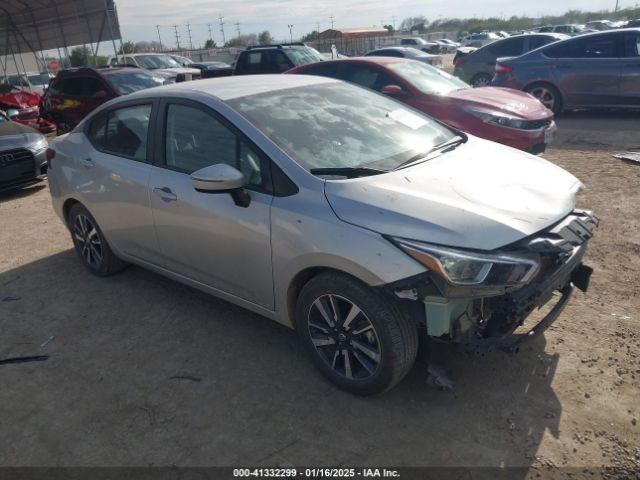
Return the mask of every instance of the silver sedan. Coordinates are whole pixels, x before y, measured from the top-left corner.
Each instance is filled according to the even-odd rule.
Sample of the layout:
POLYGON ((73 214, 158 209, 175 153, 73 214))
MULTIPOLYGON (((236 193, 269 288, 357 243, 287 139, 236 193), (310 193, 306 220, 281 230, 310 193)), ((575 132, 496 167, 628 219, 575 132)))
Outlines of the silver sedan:
POLYGON ((341 388, 357 394, 372 394, 391 388, 405 376, 415 361, 420 333, 447 343, 501 337, 513 332, 533 308, 547 302, 556 289, 566 298, 573 282, 585 288, 589 270, 580 263, 596 220, 589 212, 574 211, 575 194, 582 185, 574 176, 542 159, 450 129, 419 112, 382 95, 342 82, 317 76, 267 75, 204 80, 145 90, 110 101, 94 111, 70 133, 55 140, 48 153, 50 186, 54 209, 68 227, 80 259, 90 272, 104 277, 134 263, 247 308, 297 330, 320 371, 341 388))

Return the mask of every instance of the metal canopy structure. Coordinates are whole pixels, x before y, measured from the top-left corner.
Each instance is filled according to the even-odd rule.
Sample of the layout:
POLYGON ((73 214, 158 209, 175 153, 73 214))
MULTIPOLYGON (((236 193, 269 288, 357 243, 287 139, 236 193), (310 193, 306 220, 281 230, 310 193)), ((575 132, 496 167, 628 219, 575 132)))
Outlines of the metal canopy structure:
POLYGON ((62 49, 68 54, 68 47, 76 45, 97 45, 95 50, 91 47, 95 56, 99 44, 104 41, 112 41, 115 50, 115 39, 122 40, 114 0, 1 0, 0 5, 0 56, 6 57, 31 52, 42 52, 48 50, 62 49))

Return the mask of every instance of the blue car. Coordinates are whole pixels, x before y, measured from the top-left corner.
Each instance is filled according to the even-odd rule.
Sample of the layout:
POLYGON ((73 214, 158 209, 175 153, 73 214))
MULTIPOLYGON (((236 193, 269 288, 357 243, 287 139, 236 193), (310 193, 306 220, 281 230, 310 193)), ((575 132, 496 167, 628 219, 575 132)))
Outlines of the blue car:
POLYGON ((491 85, 512 88, 525 91, 533 95, 556 114, 564 109, 602 107, 613 108, 640 108, 640 29, 623 29, 584 35, 561 41, 539 48, 519 57, 510 59, 498 59, 491 85))

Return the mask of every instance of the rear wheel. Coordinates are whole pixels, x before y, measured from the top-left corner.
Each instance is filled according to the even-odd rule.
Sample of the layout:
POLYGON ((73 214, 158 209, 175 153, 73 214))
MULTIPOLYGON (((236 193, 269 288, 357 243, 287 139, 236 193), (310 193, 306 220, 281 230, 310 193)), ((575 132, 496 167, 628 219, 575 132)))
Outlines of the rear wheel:
POLYGON ((322 373, 340 388, 358 395, 370 395, 390 389, 408 373, 416 358, 418 339, 416 325, 405 316, 393 299, 346 275, 335 272, 327 272, 313 278, 301 291, 296 308, 296 327, 310 355, 322 373))
POLYGON ((75 249, 87 269, 96 275, 101 276, 107 276, 116 273, 124 268, 128 265, 118 258, 113 252, 109 246, 103 234, 94 218, 84 206, 78 203, 71 208, 68 218, 68 223, 75 249))
POLYGON ((562 112, 562 100, 560 92, 552 85, 545 83, 536 83, 525 88, 525 91, 538 99, 541 103, 555 114, 562 112))
POLYGON ((477 88, 480 87, 485 87, 490 85, 492 78, 492 76, 486 73, 478 73, 472 78, 471 83, 472 86, 477 88))

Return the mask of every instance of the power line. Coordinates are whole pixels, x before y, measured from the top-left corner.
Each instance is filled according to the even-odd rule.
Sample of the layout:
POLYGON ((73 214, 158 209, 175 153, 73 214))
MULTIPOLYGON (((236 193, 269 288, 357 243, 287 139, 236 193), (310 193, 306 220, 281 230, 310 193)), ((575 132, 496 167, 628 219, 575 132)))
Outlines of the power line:
POLYGON ((177 49, 180 50, 180 36, 178 32, 178 25, 173 25, 175 34, 177 49))
POLYGON ((224 31, 224 24, 222 15, 219 15, 220 30, 222 35, 222 39, 223 45, 227 43, 226 42, 224 31))
POLYGON ((160 47, 160 51, 163 51, 163 47, 160 32, 160 25, 156 25, 158 36, 160 47))
POLYGON ((192 36, 191 35, 190 24, 188 23, 186 24, 188 31, 189 41, 190 49, 193 50, 192 36))

